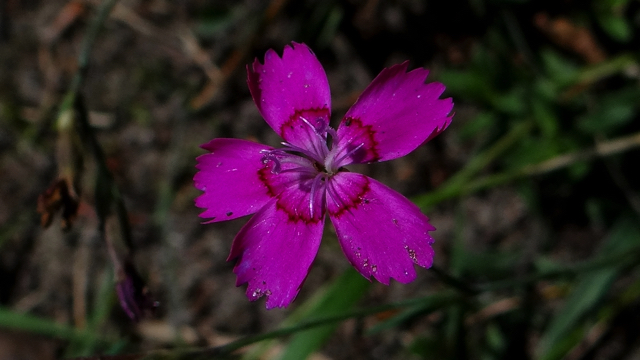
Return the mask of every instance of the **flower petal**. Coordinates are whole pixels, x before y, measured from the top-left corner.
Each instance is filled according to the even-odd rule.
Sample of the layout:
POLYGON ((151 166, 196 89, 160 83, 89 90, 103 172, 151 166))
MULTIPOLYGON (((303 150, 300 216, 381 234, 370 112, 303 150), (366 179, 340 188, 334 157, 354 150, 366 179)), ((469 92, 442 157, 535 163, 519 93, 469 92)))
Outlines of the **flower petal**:
POLYGON ((363 175, 349 172, 341 172, 332 177, 327 184, 327 210, 336 230, 339 241, 345 254, 353 266, 364 276, 368 278, 372 276, 381 283, 388 284, 391 277, 402 283, 412 282, 416 276, 414 264, 427 268, 431 266, 433 260, 432 237, 428 234, 435 229, 418 207, 400 194, 380 183, 363 175))
POLYGON ((334 149, 336 159, 347 157, 337 165, 342 166, 352 163, 364 163, 389 160, 403 156, 414 150, 426 140, 441 132, 450 124, 453 115, 449 115, 453 106, 451 98, 439 99, 445 88, 441 83, 425 83, 429 70, 419 68, 407 73, 408 61, 383 70, 364 91, 356 102, 345 115, 338 128, 338 141, 334 149), (362 144, 361 148, 356 148, 362 144))
POLYGON ((307 149, 313 149, 322 140, 318 138, 317 132, 326 132, 329 123, 331 102, 328 80, 322 66, 313 53, 306 45, 293 42, 291 46, 286 46, 281 59, 272 48, 265 54, 264 65, 256 59, 251 67, 247 67, 249 88, 253 98, 260 112, 268 124, 284 139, 291 144, 307 149))
MULTIPOLYGON (((234 240, 228 260, 238 258, 234 271, 237 275, 236 286, 248 283, 246 295, 252 302, 263 296, 267 297, 266 305, 268 309, 275 307, 287 307, 297 295, 302 284, 317 253, 322 235, 324 224, 324 208, 319 206, 311 219, 305 211, 299 214, 291 207, 296 203, 283 204, 285 197, 272 200, 262 209, 243 227, 234 240)), ((308 194, 294 189, 288 192, 298 191, 297 199, 306 198, 308 204, 308 194)), ((317 200, 323 199, 323 193, 315 193, 317 200)))
POLYGON ((205 192, 195 200, 196 206, 206 209, 199 215, 204 218, 212 218, 209 222, 215 222, 229 220, 255 213, 274 197, 260 175, 265 166, 262 161, 261 150, 271 150, 268 146, 240 139, 217 138, 202 146, 211 153, 198 156, 196 166, 199 170, 194 177, 195 188, 205 192))

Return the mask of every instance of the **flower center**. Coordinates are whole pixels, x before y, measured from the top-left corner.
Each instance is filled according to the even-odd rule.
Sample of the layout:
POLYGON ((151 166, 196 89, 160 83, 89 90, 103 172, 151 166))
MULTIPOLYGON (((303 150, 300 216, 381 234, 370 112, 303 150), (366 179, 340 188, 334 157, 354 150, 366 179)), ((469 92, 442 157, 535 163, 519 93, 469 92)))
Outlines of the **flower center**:
POLYGON ((328 146, 329 134, 334 140, 336 136, 335 130, 330 127, 325 119, 319 118, 312 122, 304 116, 298 115, 297 117, 298 121, 308 126, 310 138, 303 146, 296 145, 289 142, 282 142, 283 148, 263 151, 262 161, 264 164, 273 163, 272 173, 277 174, 281 172, 283 168, 282 164, 289 163, 298 164, 299 166, 287 169, 289 171, 309 171, 313 168, 316 173, 321 172, 331 175, 337 170, 326 166, 326 159, 331 152, 328 146))
POLYGON ((322 162, 315 160, 315 154, 299 147, 283 142, 284 148, 269 150, 262 150, 262 162, 266 165, 272 164, 271 173, 275 174, 296 173, 295 182, 304 187, 309 194, 309 198, 308 205, 310 218, 314 218, 314 213, 315 207, 322 204, 314 204, 317 197, 318 191, 324 191, 323 184, 331 174, 325 169, 322 162))
POLYGON ((312 122, 300 114, 297 119, 307 125, 310 137, 303 147, 287 142, 282 142, 283 148, 261 151, 263 164, 272 165, 271 173, 276 174, 290 173, 294 172, 300 175, 297 181, 301 183, 306 183, 306 187, 309 192, 309 209, 311 217, 313 217, 316 196, 318 191, 324 191, 324 184, 329 178, 343 169, 342 167, 352 162, 350 158, 353 154, 362 148, 365 144, 348 144, 348 146, 335 146, 339 141, 336 130, 330 127, 325 119, 319 118, 312 122), (331 141, 332 149, 328 146, 331 141))
POLYGON ((271 167, 271 174, 287 174, 294 175, 295 182, 309 193, 309 214, 313 218, 315 207, 323 205, 315 203, 319 193, 324 191, 326 181, 340 170, 340 163, 347 155, 336 158, 335 152, 328 148, 331 141, 335 146, 337 139, 337 132, 329 126, 325 118, 312 119, 312 122, 304 116, 298 115, 297 119, 304 129, 306 126, 306 133, 300 133, 307 140, 295 143, 287 142, 282 142, 283 148, 261 151, 263 164, 271 167))

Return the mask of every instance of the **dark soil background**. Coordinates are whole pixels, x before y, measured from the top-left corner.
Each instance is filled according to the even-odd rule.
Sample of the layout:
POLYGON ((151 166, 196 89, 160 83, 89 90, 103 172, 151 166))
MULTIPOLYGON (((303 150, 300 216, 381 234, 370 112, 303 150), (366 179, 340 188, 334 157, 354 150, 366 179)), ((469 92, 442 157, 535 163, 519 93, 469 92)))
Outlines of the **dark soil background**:
MULTIPOLYGON (((378 179, 417 202, 435 225, 436 271, 418 269, 418 279, 409 285, 373 283, 355 305, 366 308, 439 293, 452 287, 443 271, 472 285, 513 280, 513 286, 481 290, 461 303, 403 313, 399 309, 341 321, 335 332, 313 350, 312 359, 561 359, 638 359, 639 274, 640 159, 638 131, 640 1, 413 0, 287 1, 122 0, 116 4, 93 45, 80 93, 107 167, 123 197, 134 250, 131 262, 160 306, 137 323, 130 320, 118 303, 114 285, 118 278, 107 245, 98 231, 102 205, 100 165, 87 146, 86 132, 60 129, 60 108, 78 68, 82 41, 95 19, 101 0, 0 0, 0 359, 47 359, 222 345, 248 335, 273 331, 350 268, 330 228, 298 299, 287 309, 264 310, 264 300, 251 304, 234 281, 233 264, 226 262, 232 239, 247 219, 203 225, 192 200, 199 195, 192 182, 200 145, 215 137, 236 137, 276 145, 280 140, 260 117, 247 88, 245 66, 272 48, 279 52, 292 41, 308 43, 328 73, 333 99, 335 124, 381 69, 409 59, 411 67, 431 68, 430 81, 443 81, 456 105, 453 123, 443 134, 402 159, 354 169, 378 179), (60 211, 53 211, 51 225, 43 228, 37 204, 55 193, 58 179, 66 180, 79 204, 67 230, 60 211), (496 173, 509 177, 473 188, 474 181, 496 173), (623 147, 608 153, 605 145, 627 138, 623 147), (545 164, 511 177, 526 165, 545 164), (367 331, 382 323, 388 328, 372 334, 367 331), (81 337, 68 329, 82 330, 94 335, 81 337), (567 161, 556 168, 549 160, 567 161)), ((270 342, 262 351, 242 349, 238 356, 266 359, 279 358, 290 337, 270 342)), ((107 216, 106 233, 118 255, 127 252, 114 215, 107 216)))

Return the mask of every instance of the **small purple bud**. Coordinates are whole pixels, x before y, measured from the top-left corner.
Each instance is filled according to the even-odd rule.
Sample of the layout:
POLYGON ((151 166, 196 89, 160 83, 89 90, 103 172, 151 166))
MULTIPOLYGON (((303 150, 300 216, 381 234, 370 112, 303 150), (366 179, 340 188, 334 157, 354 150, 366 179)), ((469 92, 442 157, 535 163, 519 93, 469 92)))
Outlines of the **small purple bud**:
POLYGON ((133 266, 129 261, 125 261, 124 268, 120 270, 118 275, 120 280, 116 283, 116 290, 121 306, 127 315, 134 321, 138 321, 148 313, 153 313, 160 303, 154 300, 144 282, 133 266))

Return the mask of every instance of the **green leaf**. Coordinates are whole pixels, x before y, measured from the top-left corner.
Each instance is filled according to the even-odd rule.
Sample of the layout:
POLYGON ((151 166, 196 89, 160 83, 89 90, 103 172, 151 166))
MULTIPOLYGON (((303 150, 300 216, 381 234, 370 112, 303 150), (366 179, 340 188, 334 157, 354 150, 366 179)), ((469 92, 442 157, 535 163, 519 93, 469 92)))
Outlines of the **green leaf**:
MULTIPOLYGON (((317 306, 310 310, 305 320, 317 317, 322 317, 344 313, 353 307, 357 301, 361 299, 368 289, 371 283, 352 268, 349 268, 331 287, 327 292, 322 300, 317 303, 317 306)), ((318 350, 324 343, 335 331, 340 324, 336 323, 314 328, 302 331, 294 335, 280 358, 282 360, 295 360, 304 359, 314 352, 318 350)))
POLYGON ((490 98, 495 91, 491 86, 491 83, 486 74, 471 70, 459 71, 461 70, 443 70, 438 75, 439 80, 445 84, 447 88, 447 92, 455 96, 465 97, 468 100, 474 100, 480 102, 488 102, 490 98))
POLYGON ((493 353, 499 353, 503 352, 506 347, 509 340, 508 335, 501 331, 499 327, 494 323, 490 323, 487 325, 486 334, 485 333, 487 345, 489 346, 493 353))
POLYGON ((549 49, 543 49, 540 54, 544 68, 549 77, 560 86, 565 86, 574 83, 578 76, 578 66, 574 63, 553 50, 549 49))
POLYGON ((469 140, 475 137, 479 137, 481 133, 489 132, 495 129, 498 122, 497 116, 492 112, 486 111, 482 111, 476 115, 476 117, 466 122, 458 132, 458 134, 462 140, 469 140))
POLYGON ((621 42, 627 42, 633 37, 633 31, 631 26, 624 17, 624 11, 629 0, 601 0, 593 2, 594 11, 597 20, 602 29, 614 39, 621 42))
POLYGON ((601 27, 602 27, 604 31, 614 39, 620 42, 627 42, 632 39, 633 33, 632 27, 629 24, 625 18, 617 16, 613 14, 601 14, 597 18, 601 27))
POLYGON ((536 123, 540 129, 544 138, 551 138, 555 137, 558 133, 558 119, 556 115, 551 107, 549 103, 537 98, 533 98, 531 101, 531 107, 534 119, 536 120, 536 123))
POLYGON ((627 124, 634 119, 637 113, 638 103, 638 99, 640 99, 640 89, 636 86, 631 86, 615 92, 613 92, 601 97, 592 111, 578 119, 578 128, 583 131, 589 134, 614 131, 627 124))
POLYGON ((526 92, 524 87, 513 87, 508 92, 504 93, 493 94, 490 98, 490 102, 496 110, 509 115, 524 115, 527 109, 525 100, 526 96, 526 92))
POLYGON ((517 147, 514 147, 510 152, 505 155, 503 160, 507 168, 516 169, 528 164, 535 164, 554 157, 562 153, 563 138, 547 138, 539 136, 531 136, 526 138, 521 139, 517 147))

